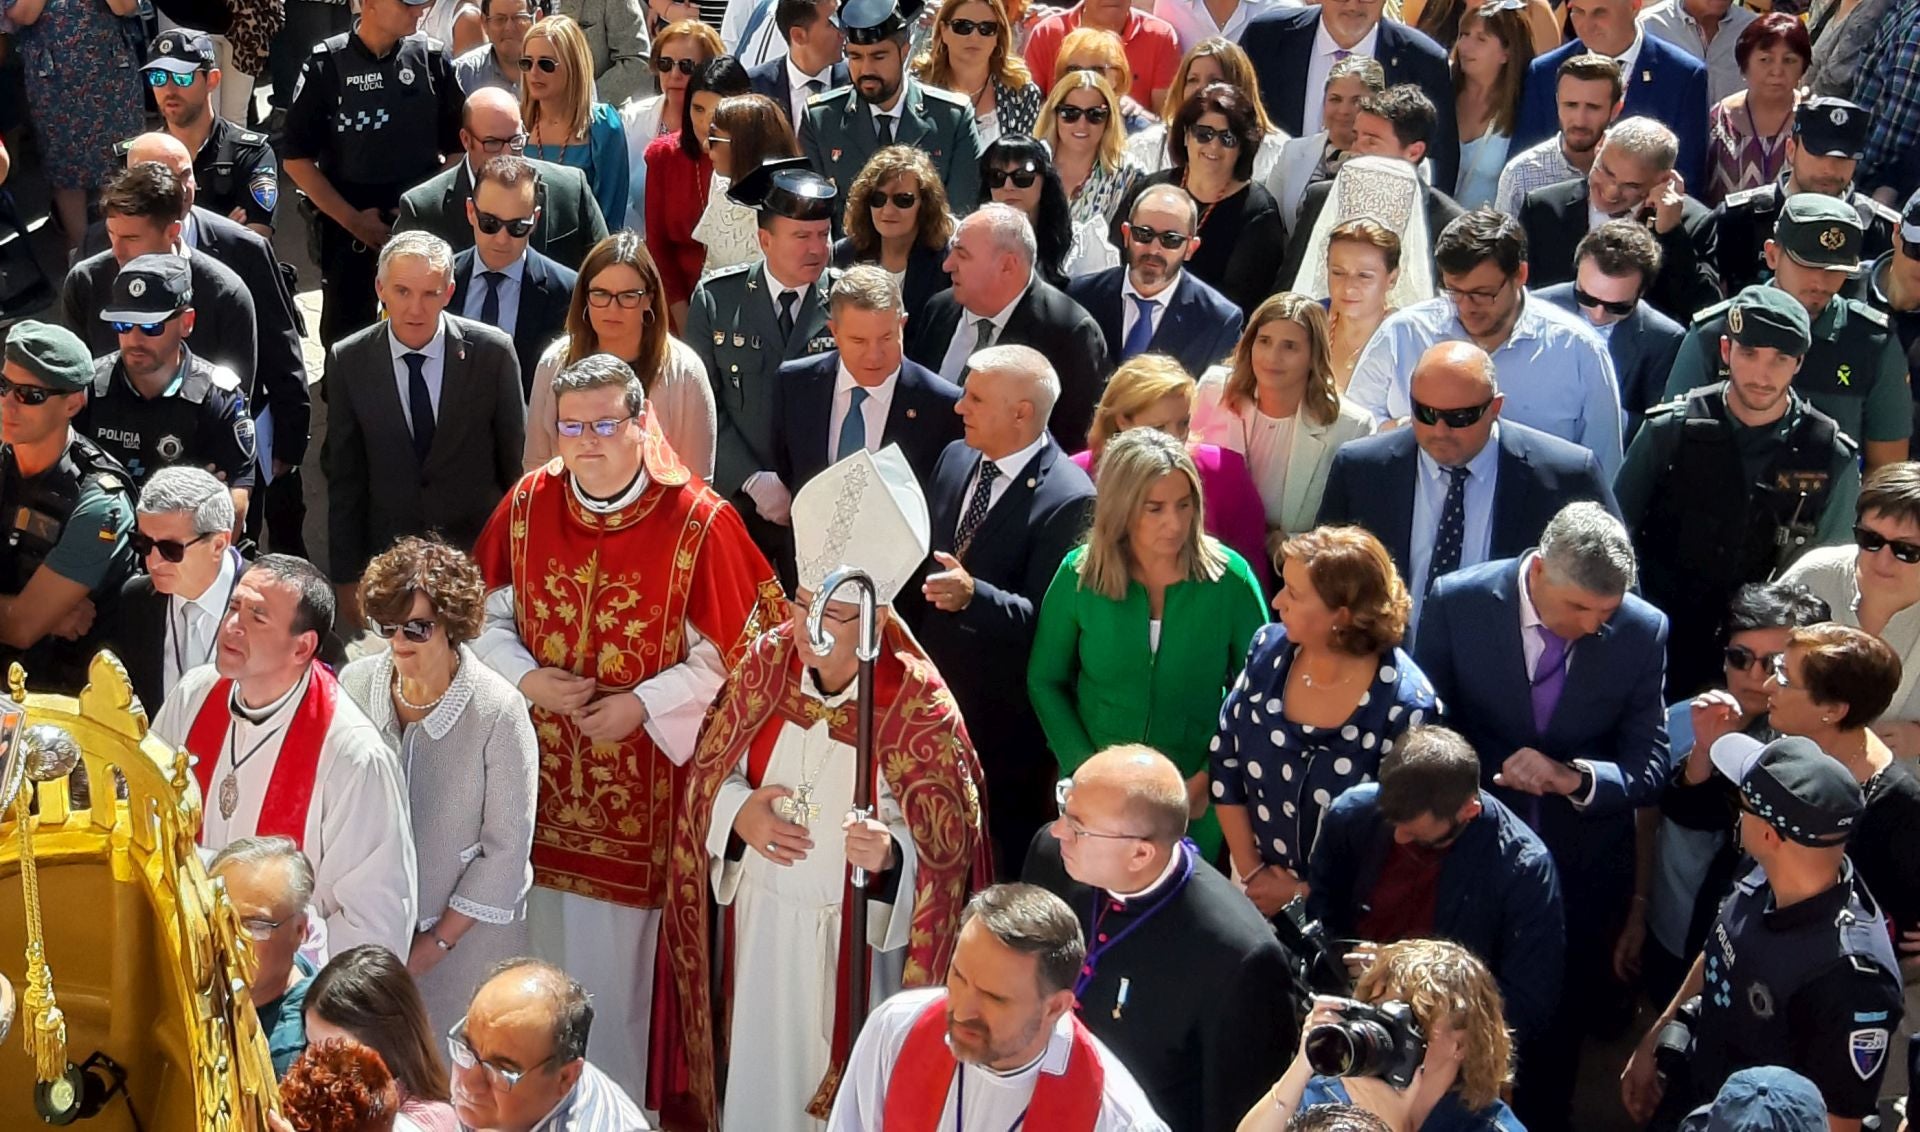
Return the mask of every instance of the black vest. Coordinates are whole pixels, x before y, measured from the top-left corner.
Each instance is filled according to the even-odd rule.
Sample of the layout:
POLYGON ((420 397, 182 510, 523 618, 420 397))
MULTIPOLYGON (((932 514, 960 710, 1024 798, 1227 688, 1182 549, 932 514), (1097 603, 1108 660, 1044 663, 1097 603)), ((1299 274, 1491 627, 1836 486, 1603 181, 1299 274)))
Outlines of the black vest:
POLYGON ((336 102, 331 116, 332 144, 319 164, 338 190, 356 207, 392 208, 406 189, 433 175, 439 168, 440 97, 434 85, 445 69, 432 66, 437 43, 421 33, 403 38, 385 58, 375 59, 352 31, 326 39, 315 51, 325 53, 336 78, 336 102))

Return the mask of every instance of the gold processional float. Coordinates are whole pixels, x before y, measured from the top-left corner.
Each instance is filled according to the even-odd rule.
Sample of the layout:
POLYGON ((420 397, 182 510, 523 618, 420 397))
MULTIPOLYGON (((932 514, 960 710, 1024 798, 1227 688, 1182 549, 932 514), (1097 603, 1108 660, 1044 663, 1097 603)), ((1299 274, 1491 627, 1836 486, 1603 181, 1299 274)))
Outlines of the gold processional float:
POLYGON ((8 671, 8 697, 0 699, 0 1131, 69 1124, 114 1132, 253 1132, 266 1128, 264 1113, 277 1107, 276 1085, 266 1043, 247 990, 254 968, 253 949, 223 888, 209 879, 196 844, 202 805, 185 755, 148 734, 148 720, 118 659, 103 651, 91 662, 88 687, 77 697, 25 693, 25 674, 17 663, 8 671))

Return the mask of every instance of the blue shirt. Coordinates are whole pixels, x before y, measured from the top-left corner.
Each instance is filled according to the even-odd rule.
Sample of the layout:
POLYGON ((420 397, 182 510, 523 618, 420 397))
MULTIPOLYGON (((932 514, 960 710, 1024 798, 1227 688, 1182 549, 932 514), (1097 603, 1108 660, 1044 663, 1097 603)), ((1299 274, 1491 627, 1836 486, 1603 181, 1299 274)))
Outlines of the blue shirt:
MULTIPOLYGON (((1416 1132, 1526 1132, 1525 1128, 1506 1105, 1497 1098, 1487 1108, 1477 1111, 1467 1109, 1456 1092, 1449 1091, 1441 1097, 1416 1132)), ((1353 1103, 1339 1078, 1315 1076, 1310 1079, 1304 1091, 1300 1105, 1301 1110, 1316 1105, 1353 1103)))
MULTIPOLYGON (((1504 403, 1502 416, 1590 449, 1608 481, 1615 477, 1622 461, 1622 414, 1616 377, 1606 344, 1580 319, 1544 302, 1529 301, 1523 292, 1523 304, 1509 338, 1491 353, 1504 403)), ((1363 351, 1345 396, 1383 421, 1411 415, 1410 379, 1413 368, 1428 347, 1445 340, 1471 341, 1448 298, 1442 297, 1414 304, 1389 315, 1363 351)))
MULTIPOLYGON (((1410 625, 1417 625, 1423 598, 1428 586, 1427 573, 1437 532, 1451 480, 1441 465, 1423 450, 1416 449, 1416 474, 1411 539, 1409 583, 1414 603, 1410 625)), ((1465 465, 1469 473, 1464 488, 1464 531, 1458 569, 1484 563, 1491 553, 1491 519, 1499 461, 1499 425, 1495 421, 1484 448, 1465 465)))
MULTIPOLYGON (((512 338, 515 332, 520 294, 526 258, 524 252, 499 272, 502 277, 498 282, 498 320, 492 324, 512 338)), ((491 270, 476 252, 464 305, 461 315, 474 321, 485 322, 481 315, 490 285, 485 273, 491 270)))

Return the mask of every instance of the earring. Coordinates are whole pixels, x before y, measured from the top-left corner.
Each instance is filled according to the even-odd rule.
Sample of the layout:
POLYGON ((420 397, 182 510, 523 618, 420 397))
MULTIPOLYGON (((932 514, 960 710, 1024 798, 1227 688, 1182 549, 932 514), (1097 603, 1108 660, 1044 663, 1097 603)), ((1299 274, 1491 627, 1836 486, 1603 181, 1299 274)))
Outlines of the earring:
POLYGON ((1820 717, 1823 724, 1831 722, 1831 717, 1828 715, 1823 715, 1820 717))

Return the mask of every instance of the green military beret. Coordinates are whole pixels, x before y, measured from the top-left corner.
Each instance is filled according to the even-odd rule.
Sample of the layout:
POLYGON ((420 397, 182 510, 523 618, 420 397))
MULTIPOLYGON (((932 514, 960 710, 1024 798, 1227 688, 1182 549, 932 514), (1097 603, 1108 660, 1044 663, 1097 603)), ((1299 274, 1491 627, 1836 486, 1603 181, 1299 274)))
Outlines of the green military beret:
POLYGON ((1785 253, 1801 264, 1809 267, 1851 272, 1858 270, 1865 227, 1853 206, 1834 197, 1816 193, 1799 193, 1788 197, 1776 222, 1775 238, 1785 253))
POLYGON ((1750 347, 1771 347, 1793 356, 1805 356, 1811 345, 1810 318, 1804 306, 1787 292, 1770 285, 1753 285, 1745 288, 1730 301, 1726 314, 1728 335, 1737 342, 1750 347))
POLYGON ((24 320, 14 325, 8 334, 5 346, 5 361, 19 366, 49 387, 63 393, 77 392, 86 389, 93 380, 92 359, 88 348, 80 338, 64 327, 32 320, 24 320))

